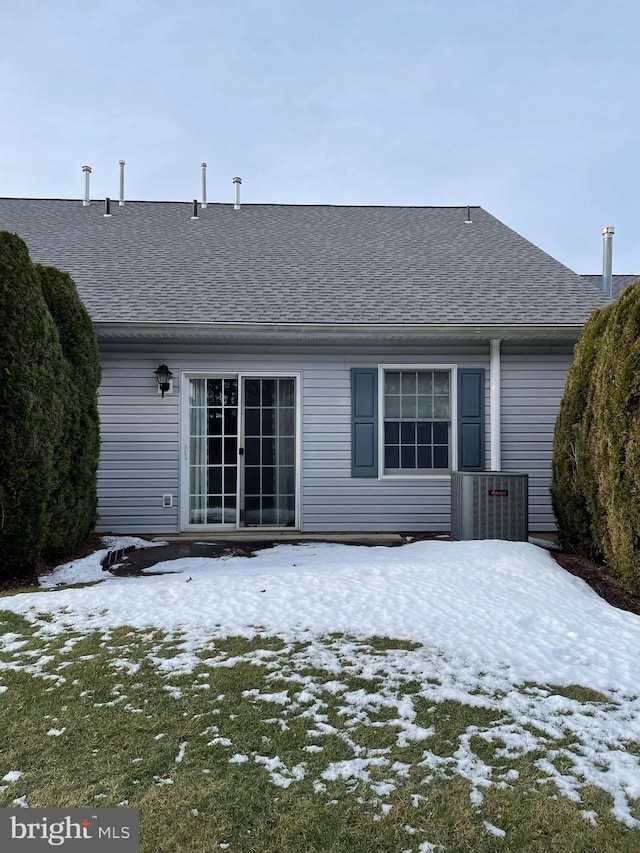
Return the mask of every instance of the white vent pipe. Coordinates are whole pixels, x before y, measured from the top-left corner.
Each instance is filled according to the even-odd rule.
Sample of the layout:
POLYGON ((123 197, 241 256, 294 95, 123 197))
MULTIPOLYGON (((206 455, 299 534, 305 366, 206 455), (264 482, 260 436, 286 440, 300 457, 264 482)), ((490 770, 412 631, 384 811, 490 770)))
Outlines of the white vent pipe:
POLYGON ((207 163, 203 161, 201 165, 202 173, 202 197, 201 208, 207 208, 206 178, 206 173, 207 163))
POLYGON ((614 226, 606 226, 602 229, 603 241, 603 260, 602 287, 604 292, 607 297, 612 298, 612 245, 614 230, 614 226))
POLYGON ((124 193, 124 174, 125 160, 119 160, 120 177, 119 180, 119 206, 123 206, 125 204, 124 193))
POLYGON ((93 169, 89 166, 85 165, 86 166, 82 166, 82 170, 84 177, 84 189, 83 206, 90 206, 90 175, 93 169))
POLYGON ((240 186, 242 183, 242 179, 239 177, 233 177, 234 191, 234 210, 241 210, 240 201, 240 186))

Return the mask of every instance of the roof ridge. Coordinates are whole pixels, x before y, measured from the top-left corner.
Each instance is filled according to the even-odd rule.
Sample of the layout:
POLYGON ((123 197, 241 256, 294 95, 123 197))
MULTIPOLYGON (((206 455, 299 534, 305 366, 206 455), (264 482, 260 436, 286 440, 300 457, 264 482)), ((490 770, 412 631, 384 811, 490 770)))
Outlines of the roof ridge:
MULTIPOLYGON (((273 202, 243 202, 241 207, 300 207, 309 208, 313 207, 334 208, 373 209, 404 209, 425 210, 430 209, 464 210, 468 207, 473 210, 483 209, 481 205, 468 204, 446 205, 368 204, 303 203, 273 202)), ((49 201, 77 203, 82 204, 82 199, 78 197, 71 198, 47 197, 26 197, 0 196, 0 201, 49 201)), ((125 199, 126 204, 180 204, 193 205, 193 199, 189 200, 127 199, 125 199)), ((233 206, 233 201, 207 201, 208 207, 219 206, 233 206)), ((97 203, 105 201, 105 197, 94 197, 90 200, 97 203)), ((117 201, 116 197, 108 197, 113 201, 117 201)))

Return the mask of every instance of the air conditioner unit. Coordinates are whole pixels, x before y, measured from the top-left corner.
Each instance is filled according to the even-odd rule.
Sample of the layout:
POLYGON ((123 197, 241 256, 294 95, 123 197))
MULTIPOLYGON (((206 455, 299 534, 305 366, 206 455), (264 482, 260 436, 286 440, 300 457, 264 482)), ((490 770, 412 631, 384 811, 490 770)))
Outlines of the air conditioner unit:
POLYGON ((488 472, 453 472, 451 476, 451 536, 457 540, 499 539, 513 541, 528 541, 528 475, 520 473, 488 472))

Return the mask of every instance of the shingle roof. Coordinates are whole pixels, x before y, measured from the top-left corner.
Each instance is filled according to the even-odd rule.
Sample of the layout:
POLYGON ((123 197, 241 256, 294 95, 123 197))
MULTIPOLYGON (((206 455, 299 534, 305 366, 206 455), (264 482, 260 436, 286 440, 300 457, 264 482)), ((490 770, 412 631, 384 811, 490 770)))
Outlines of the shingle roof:
MULTIPOLYGON (((614 299, 618 298, 623 290, 630 284, 640 280, 640 274, 630 274, 628 275, 612 275, 612 294, 614 299)), ((602 275, 587 274, 582 276, 586 280, 597 285, 598 287, 602 288, 602 275)))
POLYGON ((237 212, 231 205, 211 204, 192 222, 192 205, 178 202, 127 202, 125 206, 111 205, 112 216, 105 219, 103 203, 94 201, 86 208, 77 200, 0 199, 0 229, 17 232, 27 243, 33 260, 62 268, 71 274, 90 313, 96 321, 327 323, 425 323, 575 324, 584 322, 593 309, 607 303, 598 286, 577 275, 479 207, 471 208, 473 224, 465 224, 467 207, 377 207, 246 204, 237 212))

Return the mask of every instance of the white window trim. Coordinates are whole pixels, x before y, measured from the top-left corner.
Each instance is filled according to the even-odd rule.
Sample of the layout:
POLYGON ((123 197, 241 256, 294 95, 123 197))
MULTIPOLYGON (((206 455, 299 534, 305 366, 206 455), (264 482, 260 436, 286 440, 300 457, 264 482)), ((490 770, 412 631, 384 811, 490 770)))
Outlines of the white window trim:
POLYGON ((408 481, 425 480, 449 480, 452 472, 457 470, 457 445, 458 441, 457 430, 457 372, 458 364, 410 363, 393 364, 386 363, 378 365, 378 480, 404 480, 408 481), (445 473, 385 473, 384 466, 384 376, 387 371, 404 371, 414 371, 448 371, 450 375, 450 412, 451 434, 450 456, 451 466, 445 473))

